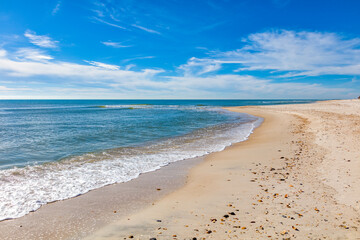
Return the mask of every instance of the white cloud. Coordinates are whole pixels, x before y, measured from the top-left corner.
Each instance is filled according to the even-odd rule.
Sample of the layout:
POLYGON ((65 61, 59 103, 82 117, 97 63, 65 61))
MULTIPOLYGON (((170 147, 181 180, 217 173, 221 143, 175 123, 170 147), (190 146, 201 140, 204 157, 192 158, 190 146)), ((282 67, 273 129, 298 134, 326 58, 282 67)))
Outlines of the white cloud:
MULTIPOLYGON (((311 33, 296 33, 283 31, 250 35, 245 42, 245 46, 235 51, 212 53, 210 58, 192 58, 178 68, 184 72, 175 76, 160 69, 151 69, 133 70, 134 65, 119 66, 95 61, 87 61, 83 64, 55 60, 42 51, 30 48, 21 48, 14 52, 9 52, 0 48, 0 72, 4 80, 22 81, 27 86, 45 83, 46 87, 42 87, 36 94, 41 94, 45 98, 52 95, 71 99, 70 92, 77 93, 72 97, 104 98, 104 94, 110 98, 243 98, 334 98, 351 97, 357 95, 356 90, 349 85, 328 87, 320 84, 310 83, 281 82, 277 79, 265 79, 249 75, 254 71, 264 70, 269 71, 278 71, 282 74, 308 74, 320 74, 332 72, 343 73, 347 70, 349 74, 356 72, 355 59, 358 59, 358 39, 344 40, 333 34, 311 33), (241 69, 239 73, 228 74, 218 74, 217 71, 225 64, 234 64, 241 69), (28 79, 36 79, 37 83, 27 83, 28 79), (56 88, 56 83, 64 86, 56 88), (248 70, 247 76, 242 70, 248 70), (36 78, 41 75, 45 78, 36 78), (335 42, 342 46, 336 46, 335 42)), ((153 58, 153 56, 147 56, 124 60, 123 63, 136 59, 147 58, 153 58)), ((1 98, 10 97, 15 97, 16 91, 10 95, 1 94, 1 98)))
POLYGON ((56 5, 52 11, 52 15, 54 15, 60 10, 61 2, 62 1, 58 1, 56 5))
POLYGON ((7 52, 3 49, 0 49, 0 57, 2 58, 7 56, 7 52))
POLYGON ((5 86, 0 86, 0 91, 7 91, 12 90, 12 89, 5 86))
POLYGON ((23 61, 24 60, 44 61, 45 61, 53 59, 54 58, 46 54, 42 51, 37 49, 31 48, 19 48, 14 54, 14 56, 18 59, 23 61))
MULTIPOLYGON (((142 23, 147 23, 151 22, 154 23, 155 18, 146 14, 140 13, 138 11, 138 7, 135 2, 119 2, 115 3, 111 0, 107 1, 93 1, 94 9, 90 10, 96 15, 89 18, 101 23, 114 27, 130 31, 135 29, 139 29, 148 33, 156 34, 161 35, 161 33, 155 30, 148 27, 144 27, 142 23), (138 21, 141 19, 149 19, 147 20, 138 21)), ((155 24, 158 28, 160 24, 155 24)))
POLYGON ((236 50, 224 52, 209 52, 209 58, 190 58, 188 62, 178 67, 187 75, 199 75, 216 71, 226 64, 232 64, 236 67, 235 72, 248 71, 269 71, 273 76, 288 77, 300 76, 339 75, 360 75, 360 38, 345 39, 334 33, 279 31, 268 32, 251 34, 247 38, 243 40, 244 46, 236 50))
POLYGON ((144 27, 136 24, 132 24, 133 27, 137 28, 150 33, 161 35, 161 33, 157 31, 144 27))
POLYGON ((340 98, 346 96, 350 93, 354 95, 356 93, 351 89, 343 87, 331 88, 319 84, 313 83, 276 82, 274 80, 257 78, 252 76, 246 75, 224 74, 226 75, 218 75, 202 77, 171 77, 172 82, 167 83, 169 88, 172 89, 176 88, 179 91, 189 92, 191 90, 195 92, 207 91, 207 96, 218 96, 220 98, 253 98, 257 99, 276 98, 288 99, 301 98, 340 98))
POLYGON ((125 70, 131 70, 129 69, 133 68, 137 66, 134 64, 129 64, 125 66, 125 70))
POLYGON ((103 44, 107 46, 113 47, 116 48, 124 48, 131 47, 131 45, 124 45, 120 42, 104 41, 106 42, 100 42, 103 44))
POLYGON ((104 15, 103 11, 95 9, 90 10, 92 11, 99 17, 104 17, 104 15))
POLYGON ((281 31, 274 32, 268 32, 252 34, 244 40, 245 46, 234 51, 222 52, 216 54, 212 57, 225 64, 230 63, 239 65, 238 71, 247 70, 253 71, 262 70, 271 70, 283 72, 292 72, 283 76, 298 76, 303 75, 312 76, 328 74, 360 74, 360 38, 345 39, 338 35, 333 33, 281 31))
POLYGON ((99 62, 93 61, 84 61, 86 62, 101 69, 110 70, 119 70, 120 68, 120 67, 116 65, 112 65, 99 62))
POLYGON ((40 47, 49 48, 56 48, 58 43, 58 41, 53 40, 49 37, 44 35, 38 35, 34 32, 30 30, 26 30, 24 36, 28 38, 31 43, 40 47))
POLYGON ((111 23, 100 18, 95 17, 91 18, 101 23, 103 23, 110 26, 121 29, 126 30, 126 28, 117 24, 111 23))
POLYGON ((130 58, 128 59, 124 59, 122 62, 124 63, 135 60, 147 59, 151 59, 156 57, 154 56, 140 56, 138 57, 130 58))
POLYGON ((24 91, 31 90, 28 88, 11 88, 4 86, 0 86, 0 92, 16 91, 22 91, 26 90, 24 91))
POLYGON ((201 59, 193 57, 188 60, 186 64, 180 65, 178 69, 183 70, 185 76, 192 76, 192 75, 196 76, 217 71, 221 68, 221 62, 217 60, 211 59, 201 59))
POLYGON ((85 81, 91 81, 104 82, 109 79, 113 82, 125 82, 149 80, 156 74, 163 72, 161 69, 144 69, 140 71, 121 70, 118 66, 93 61, 89 61, 90 65, 80 64, 68 62, 56 61, 36 61, 33 59, 10 59, 5 50, 0 50, 0 71, 9 76, 23 77, 44 76, 51 78, 57 77, 69 79, 81 79, 85 81))

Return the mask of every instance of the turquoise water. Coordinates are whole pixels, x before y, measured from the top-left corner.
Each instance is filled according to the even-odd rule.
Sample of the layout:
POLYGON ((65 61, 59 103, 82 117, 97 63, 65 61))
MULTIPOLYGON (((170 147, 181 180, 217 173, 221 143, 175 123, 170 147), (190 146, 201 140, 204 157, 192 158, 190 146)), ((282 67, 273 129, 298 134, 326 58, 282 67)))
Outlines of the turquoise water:
POLYGON ((229 112, 221 109, 222 106, 259 105, 313 102, 309 100, 1 100, 0 105, 0 197, 0 220, 22 216, 46 203, 79 195, 93 189, 117 182, 125 182, 137 177, 141 173, 152 171, 172 162, 203 155, 223 149, 233 143, 245 140, 260 120, 250 115, 229 112))

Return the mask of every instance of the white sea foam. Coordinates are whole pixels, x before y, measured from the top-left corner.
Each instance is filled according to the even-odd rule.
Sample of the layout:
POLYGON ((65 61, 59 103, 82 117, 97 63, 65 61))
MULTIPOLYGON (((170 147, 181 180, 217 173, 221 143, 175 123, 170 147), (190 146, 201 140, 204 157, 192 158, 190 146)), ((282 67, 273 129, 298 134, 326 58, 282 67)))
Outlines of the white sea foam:
POLYGON ((219 110, 220 109, 207 106, 203 106, 185 105, 162 105, 134 104, 127 104, 123 105, 107 105, 95 106, 96 108, 115 109, 146 109, 153 108, 165 110, 168 109, 173 109, 192 110, 199 110, 216 111, 214 110, 219 111, 219 110))
POLYGON ((153 171, 172 162, 191 158, 222 150, 233 143, 246 140, 256 126, 260 124, 261 118, 247 123, 237 123, 218 126, 202 129, 186 135, 165 140, 145 146, 113 149, 98 153, 93 153, 71 158, 56 162, 22 168, 17 168, 0 171, 0 220, 21 217, 47 203, 73 197, 103 186, 119 182, 125 182, 137 177, 142 173, 153 171))
POLYGON ((138 104, 140 105, 112 105, 96 106, 99 108, 108 108, 125 109, 132 109, 132 108, 136 109, 149 108, 153 108, 153 106, 151 105, 144 105, 138 104))

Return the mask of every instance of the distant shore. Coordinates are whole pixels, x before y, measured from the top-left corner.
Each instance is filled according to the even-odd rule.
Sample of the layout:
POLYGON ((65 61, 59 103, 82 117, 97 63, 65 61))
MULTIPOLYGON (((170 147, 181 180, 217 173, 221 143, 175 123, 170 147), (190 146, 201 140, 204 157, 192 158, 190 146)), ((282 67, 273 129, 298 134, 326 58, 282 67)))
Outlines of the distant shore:
POLYGON ((247 141, 235 144, 221 152, 213 153, 206 156, 204 162, 200 159, 180 161, 154 172, 145 174, 139 178, 124 184, 114 184, 71 199, 43 206, 40 210, 18 219, 0 222, 0 239, 7 239, 148 239, 152 238, 161 239, 262 239, 291 238, 296 237, 354 239, 360 236, 360 143, 358 139, 360 132, 360 100, 343 100, 341 101, 328 101, 306 104, 267 106, 237 107, 225 108, 231 111, 243 112, 265 118, 264 123, 256 129, 247 141))

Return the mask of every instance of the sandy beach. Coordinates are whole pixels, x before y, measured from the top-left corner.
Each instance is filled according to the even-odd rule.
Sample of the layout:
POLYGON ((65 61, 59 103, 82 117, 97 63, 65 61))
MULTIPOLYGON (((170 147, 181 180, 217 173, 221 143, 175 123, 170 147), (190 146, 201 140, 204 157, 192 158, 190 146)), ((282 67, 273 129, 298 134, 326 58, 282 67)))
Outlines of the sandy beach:
POLYGON ((125 184, 117 184, 102 188, 72 199, 49 204, 37 211, 19 219, 0 222, 0 239, 211 239, 360 239, 360 100, 340 100, 319 102, 311 104, 241 107, 226 108, 231 111, 243 112, 264 118, 263 124, 250 136, 249 140, 235 144, 220 152, 209 154, 204 161, 180 165, 170 164, 169 168, 147 174, 125 184), (178 167, 181 174, 176 178, 178 167), (196 167, 188 168, 197 163, 196 167))
POLYGON ((243 112, 263 117, 265 121, 247 141, 233 145, 224 151, 209 155, 205 161, 191 170, 187 183, 184 187, 160 200, 153 206, 129 216, 98 231, 87 239, 258 239, 360 239, 360 233, 360 162, 360 144, 358 140, 360 132, 360 101, 354 100, 329 101, 303 105, 284 105, 228 108, 229 110, 243 112))

